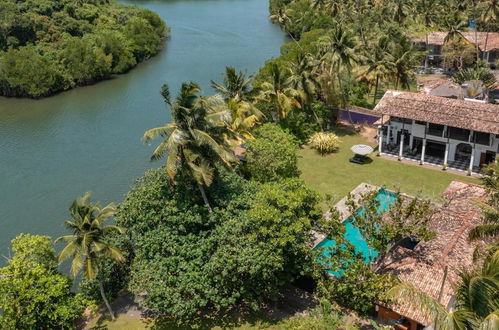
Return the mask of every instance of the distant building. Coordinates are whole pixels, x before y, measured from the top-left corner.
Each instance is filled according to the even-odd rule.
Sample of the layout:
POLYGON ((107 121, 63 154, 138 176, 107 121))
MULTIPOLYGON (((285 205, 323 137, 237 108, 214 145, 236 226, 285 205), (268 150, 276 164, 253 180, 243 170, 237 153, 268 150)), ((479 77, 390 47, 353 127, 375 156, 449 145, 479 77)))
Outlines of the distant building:
POLYGON ((378 140, 380 153, 418 161, 422 164, 428 163, 460 170, 478 172, 481 166, 495 160, 499 152, 499 105, 492 104, 479 100, 450 98, 421 93, 417 93, 389 90, 384 95, 373 111, 376 114, 381 116, 378 126, 378 140))
MULTIPOLYGON (((483 32, 463 31, 461 33, 465 39, 469 41, 472 45, 478 43, 480 54, 480 58, 488 62, 494 68, 498 59, 499 61, 499 32, 483 32)), ((442 54, 442 47, 449 32, 433 32, 428 35, 428 48, 429 52, 427 56, 431 64, 438 66, 440 65, 443 59, 442 54)), ((413 39, 424 48, 426 48, 426 37, 413 39)))

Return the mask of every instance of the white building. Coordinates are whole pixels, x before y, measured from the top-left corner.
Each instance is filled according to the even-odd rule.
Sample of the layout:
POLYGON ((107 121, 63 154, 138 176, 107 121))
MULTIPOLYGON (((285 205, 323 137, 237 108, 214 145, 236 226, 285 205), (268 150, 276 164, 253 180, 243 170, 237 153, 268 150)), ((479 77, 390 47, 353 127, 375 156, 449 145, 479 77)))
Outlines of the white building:
POLYGON ((495 160, 499 152, 499 105, 492 104, 468 99, 460 100, 419 93, 396 91, 387 91, 373 111, 381 117, 379 128, 378 140, 380 153, 395 155, 400 159, 404 158, 416 160, 423 164, 428 163, 461 170, 478 172, 481 166, 495 160))

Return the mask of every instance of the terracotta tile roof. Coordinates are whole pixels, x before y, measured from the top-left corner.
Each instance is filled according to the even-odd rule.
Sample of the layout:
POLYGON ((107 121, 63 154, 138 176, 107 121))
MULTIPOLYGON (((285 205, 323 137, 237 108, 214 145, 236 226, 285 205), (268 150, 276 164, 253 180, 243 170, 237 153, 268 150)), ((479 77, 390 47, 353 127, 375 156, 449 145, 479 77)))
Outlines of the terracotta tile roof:
POLYGON ((381 99, 372 112, 380 115, 382 114, 416 120, 423 121, 460 128, 495 134, 499 134, 499 105, 457 99, 453 99, 421 93, 417 93, 388 90, 381 99))
MULTIPOLYGON (((488 32, 488 40, 487 37, 487 32, 477 32, 476 35, 478 43, 480 50, 484 51, 499 50, 499 32, 488 32)), ((428 35, 428 40, 429 44, 438 45, 443 45, 448 32, 433 32, 428 35)), ((475 44, 475 32, 469 31, 462 31, 461 34, 471 43, 475 44)), ((418 38, 413 41, 420 42, 426 42, 426 37, 418 38)))
MULTIPOLYGON (((413 251, 399 246, 385 259, 382 268, 382 272, 390 272, 401 280, 414 286, 437 300, 440 292, 446 266, 448 272, 442 291, 441 302, 444 306, 448 306, 454 293, 454 288, 459 279, 458 273, 464 268, 470 268, 473 264, 472 255, 477 243, 471 243, 467 241, 468 231, 480 222, 480 211, 474 201, 478 199, 483 200, 487 195, 486 190, 481 186, 454 180, 447 188, 443 195, 449 202, 440 212, 435 215, 429 225, 430 229, 436 233, 436 237, 429 241, 419 243, 413 251)), ((430 325, 431 318, 415 306, 408 304, 400 304, 384 305, 399 314, 425 325, 430 325)))

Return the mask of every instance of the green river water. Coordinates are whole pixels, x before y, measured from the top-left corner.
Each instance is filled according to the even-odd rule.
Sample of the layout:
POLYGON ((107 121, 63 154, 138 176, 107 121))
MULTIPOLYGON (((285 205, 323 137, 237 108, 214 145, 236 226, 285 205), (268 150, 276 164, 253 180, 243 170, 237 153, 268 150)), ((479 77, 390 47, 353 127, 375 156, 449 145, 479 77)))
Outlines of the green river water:
POLYGON ((209 86, 210 79, 219 80, 226 64, 253 73, 269 59, 278 55, 280 46, 285 40, 285 34, 268 21, 268 0, 159 0, 155 1, 122 1, 127 4, 135 4, 156 11, 172 29, 172 34, 161 53, 138 66, 127 74, 87 87, 81 87, 43 100, 12 99, 0 98, 0 255, 8 256, 9 241, 21 232, 48 235, 56 237, 64 233, 63 221, 68 218, 68 208, 72 200, 86 191, 92 191, 94 200, 99 200, 103 203, 120 202, 134 180, 149 168, 158 167, 161 163, 149 163, 149 156, 154 146, 142 145, 140 138, 145 130, 170 121, 171 117, 165 107, 159 94, 161 83, 169 83, 174 95, 182 81, 194 80, 200 83, 207 94, 213 92, 209 86))

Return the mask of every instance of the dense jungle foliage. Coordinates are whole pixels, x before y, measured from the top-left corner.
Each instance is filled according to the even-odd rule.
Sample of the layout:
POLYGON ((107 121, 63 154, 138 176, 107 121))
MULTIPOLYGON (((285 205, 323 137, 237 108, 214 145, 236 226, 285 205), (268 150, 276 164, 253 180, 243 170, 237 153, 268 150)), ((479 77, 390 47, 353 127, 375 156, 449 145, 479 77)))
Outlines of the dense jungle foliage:
POLYGON ((116 4, 113 0, 0 0, 0 95, 9 96, 38 98, 81 85, 89 84, 109 78, 113 75, 126 72, 145 59, 156 54, 162 46, 162 42, 168 33, 168 28, 157 14, 146 9, 116 4))

